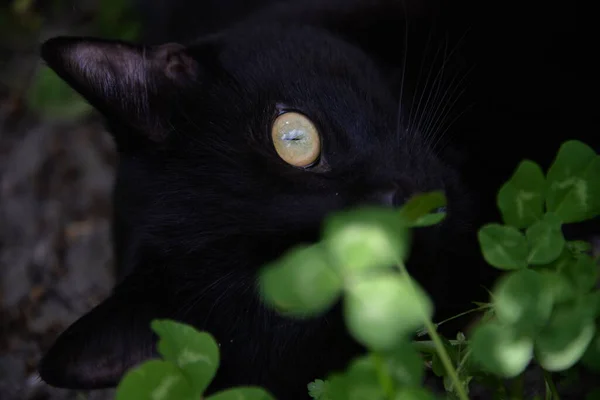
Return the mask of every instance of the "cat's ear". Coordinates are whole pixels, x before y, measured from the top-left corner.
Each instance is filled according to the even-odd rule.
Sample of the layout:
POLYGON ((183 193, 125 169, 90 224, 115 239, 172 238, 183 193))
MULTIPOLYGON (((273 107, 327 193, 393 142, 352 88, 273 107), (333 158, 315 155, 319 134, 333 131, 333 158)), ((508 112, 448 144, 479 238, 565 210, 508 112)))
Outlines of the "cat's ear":
POLYGON ((113 295, 78 320, 62 333, 40 362, 38 369, 41 379, 52 386, 72 389, 87 390, 116 386, 124 374, 128 369, 153 356, 155 337, 150 327, 151 320, 157 318, 167 318, 164 305, 159 303, 156 296, 139 297, 132 294, 123 293, 113 295))
POLYGON ((45 62, 65 81, 85 98, 88 102, 105 115, 119 119, 124 123, 140 130, 153 139, 159 139, 158 126, 160 122, 156 115, 156 111, 168 104, 171 95, 181 88, 198 78, 200 70, 196 61, 186 53, 184 46, 174 43, 157 46, 140 46, 121 41, 79 37, 56 37, 45 42, 41 48, 41 55, 45 62))

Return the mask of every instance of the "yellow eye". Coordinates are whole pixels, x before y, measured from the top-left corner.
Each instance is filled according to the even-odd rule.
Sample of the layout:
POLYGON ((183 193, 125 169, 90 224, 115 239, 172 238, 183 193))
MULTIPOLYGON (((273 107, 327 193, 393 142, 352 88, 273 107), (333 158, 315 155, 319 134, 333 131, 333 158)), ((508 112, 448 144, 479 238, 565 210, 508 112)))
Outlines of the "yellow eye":
POLYGON ((305 116, 299 113, 293 112, 288 112, 278 116, 274 122, 272 128, 272 139, 275 149, 280 157, 286 162, 294 166, 301 167, 307 167, 314 163, 319 157, 321 150, 321 146, 319 134, 316 128, 310 120, 305 116))

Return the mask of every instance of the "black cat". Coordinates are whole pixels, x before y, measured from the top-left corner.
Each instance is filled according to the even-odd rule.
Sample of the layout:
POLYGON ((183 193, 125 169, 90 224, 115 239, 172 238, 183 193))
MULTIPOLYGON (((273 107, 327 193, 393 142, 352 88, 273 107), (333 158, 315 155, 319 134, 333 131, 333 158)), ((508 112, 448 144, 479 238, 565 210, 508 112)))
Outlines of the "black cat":
MULTIPOLYGON (((220 343, 222 364, 211 390, 244 383, 264 386, 280 399, 306 399, 306 383, 341 368, 362 349, 345 332, 338 305, 323 317, 301 322, 284 318, 263 307, 256 293, 255 276, 259 268, 297 243, 316 241, 325 214, 364 203, 399 206, 414 193, 442 189, 448 197, 448 217, 440 226, 418 230, 408 268, 434 298, 439 318, 465 310, 472 299, 486 300, 478 284, 490 284, 495 274, 479 258, 475 233, 481 224, 495 218, 494 193, 523 156, 547 162, 570 132, 558 133, 564 120, 551 109, 553 92, 525 100, 542 77, 532 66, 543 65, 556 47, 527 49, 539 37, 523 35, 539 8, 520 5, 520 16, 506 21, 504 11, 485 9, 474 1, 280 1, 254 13, 254 1, 232 16, 222 4, 185 2, 148 4, 152 46, 88 38, 54 38, 42 45, 42 58, 104 115, 121 155, 115 186, 115 239, 118 265, 125 277, 110 297, 66 330, 42 360, 39 374, 50 385, 85 389, 115 386, 127 368, 155 354, 149 321, 164 317, 177 319, 211 332, 220 343), (536 132, 545 132, 548 145, 537 152, 536 132), (175 40, 188 44, 161 44, 175 40)), ((568 90, 572 85, 562 80, 555 88, 568 90)))

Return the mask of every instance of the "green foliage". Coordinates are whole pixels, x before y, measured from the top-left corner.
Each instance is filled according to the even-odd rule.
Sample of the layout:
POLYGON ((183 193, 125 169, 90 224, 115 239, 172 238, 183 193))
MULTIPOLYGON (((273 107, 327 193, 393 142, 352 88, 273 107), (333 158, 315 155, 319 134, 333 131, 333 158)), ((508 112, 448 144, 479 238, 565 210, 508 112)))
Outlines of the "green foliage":
MULTIPOLYGON (((122 380, 117 389, 116 400, 140 399, 165 400, 196 400, 200 398, 214 377, 219 365, 219 354, 218 345, 210 334, 198 331, 192 327, 178 322, 167 320, 154 320, 151 325, 154 332, 159 336, 158 351, 163 359, 147 361, 129 371, 122 380)), ((241 387, 220 392, 207 398, 207 400, 271 400, 273 399, 264 389, 249 387, 241 387)))
POLYGON ((444 193, 437 191, 435 192, 423 193, 412 197, 405 203, 400 211, 400 215, 413 227, 423 227, 437 224, 445 218, 446 212, 437 212, 431 213, 432 210, 438 209, 446 205, 446 199, 444 193))
POLYGON ((520 163, 512 177, 507 183, 503 185, 498 194, 497 202, 505 224, 520 228, 525 228, 542 218, 544 203, 544 195, 546 187, 546 183, 544 174, 541 168, 536 163, 527 160, 520 163))
POLYGON ((493 293, 494 309, 497 321, 480 325, 472 338, 474 356, 482 366, 498 375, 509 377, 516 376, 525 368, 532 356, 531 351, 535 349, 535 360, 548 371, 563 371, 575 365, 582 357, 595 335, 596 307, 589 302, 590 291, 596 287, 598 276, 598 264, 585 252, 590 250, 589 244, 580 241, 567 243, 562 234, 562 224, 582 221, 600 215, 600 179, 599 158, 591 148, 581 142, 569 141, 562 145, 546 176, 540 175, 541 168, 530 161, 522 162, 508 183, 504 185, 498 196, 498 205, 508 226, 490 224, 480 230, 479 238, 486 261, 495 267, 505 269, 520 269, 505 276, 498 282, 493 293), (522 228, 525 232, 527 255, 524 261, 522 228), (492 353, 485 345, 486 340, 499 348, 492 353))
POLYGON ((556 310, 553 314, 551 319, 546 327, 536 338, 535 346, 536 354, 536 358, 542 367, 549 371, 562 371, 567 369, 574 365, 581 357, 594 337, 595 331, 595 325, 592 315, 584 307, 573 305, 568 306, 564 305, 556 310))
POLYGON ((172 322, 163 320, 154 320, 151 325, 152 329, 159 335, 160 339, 157 346, 159 352, 165 360, 169 361, 177 366, 186 377, 197 393, 201 393, 206 389, 213 378, 218 368, 219 362, 219 350, 213 338, 207 332, 198 332, 190 326, 173 324, 172 322))
POLYGON ((426 319, 430 318, 433 312, 433 305, 425 292, 421 289, 413 290, 407 278, 393 272, 366 278, 351 284, 347 289, 344 307, 348 329, 359 342, 375 350, 388 350, 393 348, 402 340, 409 337, 419 328, 423 326, 426 319))
POLYGON ((493 298, 494 309, 498 320, 503 323, 508 324, 513 324, 518 331, 524 333, 536 333, 548 320, 552 311, 553 301, 552 293, 547 290, 545 286, 546 282, 541 274, 533 270, 525 269, 505 276, 498 283, 493 298))
POLYGON ((528 250, 526 237, 517 229, 513 227, 496 224, 488 224, 479 231, 478 236, 484 257, 487 262, 495 267, 506 270, 513 270, 525 268, 527 265, 527 260, 528 250))
POLYGON ((518 375, 523 372, 532 359, 533 353, 533 342, 529 337, 520 335, 498 322, 494 321, 478 326, 474 331, 471 338, 471 346, 474 360, 480 364, 485 370, 500 377, 510 378, 518 375))
POLYGON ((340 295, 342 288, 342 281, 337 272, 328 265, 323 245, 297 247, 286 254, 276 263, 264 269, 261 284, 261 291, 266 302, 272 305, 282 312, 298 316, 309 316, 320 313, 334 303, 340 295))
POLYGON ((326 398, 327 387, 327 383, 320 379, 315 380, 315 381, 308 384, 308 389, 309 395, 312 399, 319 400, 325 400, 326 398))
POLYGON ((408 253, 408 224, 397 211, 375 208, 362 208, 356 210, 339 212, 329 216, 325 222, 323 234, 323 242, 327 248, 332 266, 345 275, 362 274, 374 269, 387 268, 396 264, 398 260, 404 260, 408 253))
POLYGON ((562 252, 565 242, 561 229, 561 223, 556 214, 549 212, 543 216, 541 220, 537 221, 527 228, 526 232, 526 236, 529 249, 528 259, 528 263, 534 265, 542 265, 547 264, 557 259, 562 252))
POLYGON ((172 399, 190 400, 198 397, 194 391, 190 382, 176 365, 170 362, 161 360, 152 360, 147 362, 142 366, 129 372, 119 384, 116 396, 116 400, 126 400, 135 398, 144 399, 155 399, 159 400, 172 399))
POLYGON ((72 119, 90 112, 92 108, 81 96, 68 85, 52 70, 48 67, 44 65, 38 72, 35 80, 30 89, 28 99, 29 107, 41 114, 46 115, 55 119, 72 119))
MULTIPOLYGON (((597 329, 600 312, 600 293, 597 289, 598 262, 589 255, 591 244, 581 241, 566 241, 562 233, 563 224, 599 216, 600 191, 597 187, 600 177, 596 168, 598 157, 584 144, 572 141, 564 144, 547 174, 533 161, 525 161, 518 166, 511 179, 500 189, 497 200, 505 225, 494 223, 483 226, 478 233, 483 258, 494 267, 506 272, 491 290, 491 303, 476 303, 478 307, 450 319, 474 312, 484 312, 483 317, 469 335, 459 333, 454 341, 441 337, 435 329, 440 325, 432 322, 433 304, 427 294, 409 275, 404 265, 410 249, 411 228, 423 227, 443 218, 444 213, 435 212, 445 205, 443 194, 435 192, 421 195, 409 200, 401 210, 366 208, 335 213, 326 219, 321 242, 294 248, 264 268, 259 275, 260 292, 264 302, 279 312, 297 318, 321 315, 340 299, 348 331, 369 351, 351 362, 345 371, 332 373, 326 380, 317 380, 307 385, 309 396, 317 400, 416 400, 435 399, 434 395, 423 387, 425 368, 429 368, 443 380, 448 399, 467 399, 471 382, 488 385, 501 399, 509 397, 503 379, 517 379, 532 361, 544 368, 548 400, 559 397, 550 372, 567 371, 578 363, 600 372, 600 336, 597 329), (412 341, 415 337, 428 335, 432 340, 412 341)), ((131 371, 120 384, 119 393, 122 397, 185 399, 203 392, 218 368, 218 349, 209 334, 197 332, 191 327, 167 321, 155 321, 152 326, 161 338, 158 348, 165 361, 152 360, 131 371)), ((268 394, 255 388, 240 388, 214 395, 208 399, 268 399, 268 394)), ((517 385, 509 398, 523 399, 523 395, 517 385)))
POLYGON ((245 388, 230 389, 223 391, 213 395, 206 398, 206 400, 272 400, 273 398, 266 392, 263 389, 250 387, 243 387, 245 388))
POLYGON ((562 145, 554 162, 547 174, 547 189, 546 206, 548 211, 555 212, 563 223, 580 222, 594 217, 600 214, 600 172, 600 158, 593 149, 581 142, 573 140, 566 142, 562 145))

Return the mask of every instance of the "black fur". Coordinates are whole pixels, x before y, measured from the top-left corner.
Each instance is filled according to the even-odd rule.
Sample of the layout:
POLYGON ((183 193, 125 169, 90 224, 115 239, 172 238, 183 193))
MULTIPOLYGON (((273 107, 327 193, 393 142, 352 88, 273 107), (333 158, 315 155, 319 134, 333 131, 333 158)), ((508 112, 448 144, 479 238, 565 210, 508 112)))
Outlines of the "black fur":
POLYGON ((51 385, 86 389, 114 386, 127 368, 153 355, 153 337, 148 327, 152 317, 176 318, 211 332, 221 344, 222 365, 211 390, 242 384, 261 384, 281 399, 306 399, 306 383, 343 367, 361 348, 347 336, 337 307, 324 317, 302 322, 283 318, 264 308, 256 296, 255 273, 262 265, 296 244, 317 240, 323 217, 329 212, 366 203, 381 203, 379 193, 394 189, 399 200, 421 191, 444 190, 449 198, 448 217, 439 227, 418 230, 408 268, 434 298, 439 318, 464 310, 472 299, 486 300, 478 284, 490 284, 494 274, 477 256, 476 227, 495 218, 493 195, 522 157, 548 162, 562 140, 579 136, 568 131, 578 110, 563 118, 550 107, 553 91, 543 85, 543 74, 560 76, 560 68, 550 63, 541 73, 536 66, 545 66, 548 48, 529 49, 526 29, 511 31, 536 13, 503 21, 503 10, 483 10, 476 2, 316 1, 281 3, 244 19, 248 5, 235 15, 232 27, 216 31, 181 15, 203 15, 199 20, 222 22, 224 8, 195 9, 191 3, 175 2, 164 25, 146 39, 153 43, 195 40, 184 48, 172 45, 148 47, 84 38, 57 38, 44 43, 42 54, 47 63, 104 114, 121 154, 115 190, 115 230, 117 261, 125 276, 111 297, 71 326, 47 353, 40 366, 41 377, 51 385), (290 167, 276 155, 268 131, 279 106, 304 112, 319 128, 323 143, 321 165, 307 170, 290 167), (548 146, 538 149, 532 136, 545 133, 548 146), (468 111, 456 124, 450 123, 464 111, 468 111))

